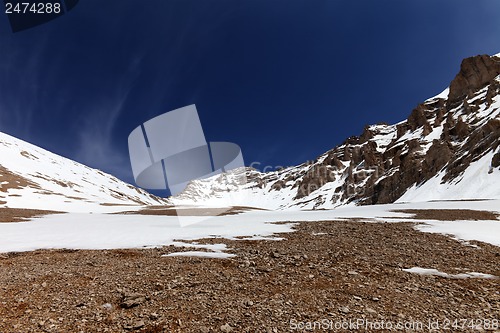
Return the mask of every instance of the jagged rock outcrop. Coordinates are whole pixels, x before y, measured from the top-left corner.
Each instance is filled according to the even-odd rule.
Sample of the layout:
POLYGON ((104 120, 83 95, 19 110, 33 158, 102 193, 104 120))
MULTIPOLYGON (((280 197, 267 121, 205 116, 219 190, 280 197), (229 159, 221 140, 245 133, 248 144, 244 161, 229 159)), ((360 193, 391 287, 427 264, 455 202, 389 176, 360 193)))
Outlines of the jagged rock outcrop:
POLYGON ((448 99, 451 104, 455 103, 461 99, 472 94, 479 89, 490 83, 492 83, 496 76, 500 75, 500 60, 494 57, 491 57, 487 55, 479 55, 473 57, 467 58, 462 61, 460 71, 451 83, 448 99))

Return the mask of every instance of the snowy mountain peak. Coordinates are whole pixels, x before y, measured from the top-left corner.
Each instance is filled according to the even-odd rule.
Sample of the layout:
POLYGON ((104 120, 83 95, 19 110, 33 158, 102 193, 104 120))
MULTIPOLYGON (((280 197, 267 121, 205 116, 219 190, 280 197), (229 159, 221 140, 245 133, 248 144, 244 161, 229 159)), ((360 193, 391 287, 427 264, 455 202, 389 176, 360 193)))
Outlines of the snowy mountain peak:
POLYGON ((111 210, 113 206, 130 205, 165 204, 166 200, 154 196, 129 184, 124 183, 115 177, 98 170, 88 167, 3 133, 0 133, 0 201, 1 207, 38 209, 79 212, 111 210))
MULTIPOLYGON (((275 209, 316 209, 331 208, 349 204, 379 204, 400 201, 417 201, 482 198, 487 199, 500 198, 500 54, 493 56, 481 55, 465 59, 462 63, 460 70, 447 89, 417 106, 406 120, 394 125, 380 124, 367 126, 361 135, 350 137, 340 145, 318 157, 315 161, 269 173, 263 173, 246 168, 248 183, 231 192, 231 202, 244 206, 252 206, 275 209)), ((217 177, 193 182, 176 199, 186 203, 213 205, 226 205, 230 196, 217 177)))

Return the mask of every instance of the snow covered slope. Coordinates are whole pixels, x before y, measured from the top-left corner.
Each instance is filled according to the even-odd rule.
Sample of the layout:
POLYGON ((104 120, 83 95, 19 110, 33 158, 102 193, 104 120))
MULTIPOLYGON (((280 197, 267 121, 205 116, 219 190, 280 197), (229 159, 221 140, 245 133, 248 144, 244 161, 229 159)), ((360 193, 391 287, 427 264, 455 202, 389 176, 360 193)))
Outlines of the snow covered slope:
POLYGON ((395 202, 464 199, 500 199, 500 56, 483 55, 465 59, 462 63, 460 71, 445 91, 417 106, 406 120, 394 125, 382 124, 367 126, 361 136, 350 137, 342 144, 318 157, 315 161, 273 172, 265 173, 250 169, 235 171, 246 173, 248 183, 234 191, 228 191, 224 175, 191 182, 184 192, 173 198, 177 203, 220 206, 234 205, 251 206, 275 209, 327 209, 349 204, 382 204, 395 202))
POLYGON ((112 176, 60 156, 0 132, 0 207, 41 209, 71 212, 95 212, 115 210, 122 205, 128 205, 165 204, 165 201, 131 185, 127 184, 112 176))
POLYGON ((175 216, 94 214, 75 213, 48 215, 25 223, 0 223, 0 253, 14 251, 29 251, 39 249, 100 249, 137 248, 172 245, 221 250, 226 249, 215 244, 193 244, 192 241, 207 238, 217 238, 217 242, 224 243, 221 238, 233 239, 274 240, 280 239, 274 234, 293 232, 294 223, 288 221, 323 221, 344 220, 353 218, 359 221, 379 222, 384 223, 410 222, 425 223, 416 225, 415 228, 424 232, 447 234, 464 241, 477 240, 500 246, 500 224, 498 220, 483 220, 479 221, 463 220, 446 221, 436 220, 418 220, 411 215, 394 210, 461 209, 500 211, 500 200, 486 201, 452 202, 433 202, 377 205, 358 207, 343 207, 333 210, 301 211, 251 211, 236 215, 217 216, 186 227, 181 227, 175 216), (277 224, 268 222, 290 222, 277 224))

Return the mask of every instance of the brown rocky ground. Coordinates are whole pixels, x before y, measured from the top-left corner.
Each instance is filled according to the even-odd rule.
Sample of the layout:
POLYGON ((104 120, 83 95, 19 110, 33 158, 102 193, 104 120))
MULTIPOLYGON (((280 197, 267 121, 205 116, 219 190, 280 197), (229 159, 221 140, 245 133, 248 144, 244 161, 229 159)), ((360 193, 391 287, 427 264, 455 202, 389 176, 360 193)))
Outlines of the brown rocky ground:
POLYGON ((496 220, 499 218, 498 214, 488 211, 483 211, 464 209, 448 209, 444 210, 436 209, 408 209, 404 210, 395 210, 395 212, 407 213, 414 215, 410 218, 421 220, 441 220, 446 221, 469 220, 473 220, 477 221, 482 220, 496 220))
POLYGON ((13 222, 19 222, 26 221, 31 218, 38 217, 50 214, 57 214, 62 212, 44 210, 28 209, 16 208, 0 207, 0 223, 13 222))
POLYGON ((332 320, 321 322, 336 331, 335 326, 362 319, 370 321, 372 326, 358 327, 360 331, 378 331, 375 323, 385 322, 398 323, 432 322, 441 325, 435 332, 444 331, 446 323, 450 331, 473 332, 476 328, 453 328, 453 320, 469 319, 479 324, 500 319, 500 279, 455 279, 411 274, 401 270, 415 266, 437 269, 446 273, 479 272, 500 276, 500 248, 482 243, 476 249, 442 235, 423 233, 413 230, 413 223, 366 223, 351 221, 330 222, 297 223, 295 233, 279 235, 287 239, 280 241, 264 241, 212 239, 199 240, 206 243, 226 243, 237 256, 229 259, 162 257, 166 253, 180 251, 176 247, 136 250, 80 251, 60 250, 5 254, 0 257, 0 332, 285 332, 311 321, 332 320))

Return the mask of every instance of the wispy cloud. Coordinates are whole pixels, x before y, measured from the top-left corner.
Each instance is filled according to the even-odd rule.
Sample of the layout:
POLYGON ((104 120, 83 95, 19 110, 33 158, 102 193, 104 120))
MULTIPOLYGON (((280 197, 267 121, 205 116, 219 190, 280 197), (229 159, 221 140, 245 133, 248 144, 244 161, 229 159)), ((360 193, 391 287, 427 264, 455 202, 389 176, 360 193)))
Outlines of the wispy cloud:
POLYGON ((129 158, 127 153, 120 150, 113 134, 118 119, 126 106, 129 95, 131 92, 141 64, 141 59, 137 57, 136 61, 131 62, 129 70, 114 88, 110 89, 111 93, 110 96, 106 96, 100 101, 98 100, 93 103, 90 110, 85 110, 80 129, 78 133, 78 147, 74 156, 79 161, 92 167, 101 169, 116 176, 121 179, 128 181, 132 181, 132 176, 129 158))
POLYGON ((13 35, 8 35, 2 36, 2 53, 0 59, 0 89, 3 93, 0 97, 0 130, 30 140, 30 130, 33 124, 33 116, 40 98, 42 88, 40 67, 43 59, 42 54, 46 51, 48 35, 41 34, 37 40, 30 47, 30 52, 23 52, 23 50, 17 47, 13 35))
POLYGON ((75 155, 77 160, 85 164, 113 174, 120 178, 127 177, 129 166, 128 158, 121 153, 116 148, 112 136, 114 125, 123 107, 126 97, 121 101, 117 101, 114 106, 106 105, 100 106, 100 111, 95 110, 86 118, 78 135, 78 149, 75 155))

